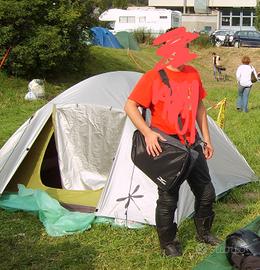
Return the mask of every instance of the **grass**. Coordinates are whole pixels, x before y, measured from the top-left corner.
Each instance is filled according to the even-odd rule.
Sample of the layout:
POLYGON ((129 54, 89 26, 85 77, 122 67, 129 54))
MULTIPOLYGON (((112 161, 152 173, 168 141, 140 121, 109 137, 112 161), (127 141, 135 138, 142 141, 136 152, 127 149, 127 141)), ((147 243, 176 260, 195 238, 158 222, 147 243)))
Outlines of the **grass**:
MULTIPOLYGON (((184 250, 184 255, 177 259, 163 258, 160 253, 155 227, 149 226, 137 230, 115 227, 104 224, 94 224, 92 229, 82 233, 57 238, 48 236, 38 218, 30 213, 18 212, 14 213, 0 210, 0 269, 94 269, 99 270, 110 269, 192 269, 195 265, 212 252, 215 249, 204 244, 199 244, 195 239, 195 231, 192 220, 188 219, 183 222, 179 230, 179 234, 184 250)), ((249 114, 239 113, 235 110, 236 91, 236 83, 234 74, 242 55, 247 54, 251 57, 253 65, 260 70, 260 50, 241 48, 213 48, 221 57, 226 68, 227 80, 218 82, 213 80, 211 60, 212 48, 195 50, 199 57, 193 63, 199 70, 205 87, 208 93, 205 103, 208 108, 225 97, 227 97, 227 104, 225 122, 225 131, 259 177, 260 167, 259 163, 260 153, 260 117, 260 84, 256 83, 253 87, 249 101, 249 114)), ((2 145, 21 124, 38 109, 55 96, 75 83, 75 77, 66 77, 59 82, 54 83, 47 80, 45 84, 46 90, 46 95, 45 99, 32 102, 25 101, 24 96, 27 91, 28 81, 7 76, 4 72, 0 72, 0 145, 2 145)), ((215 205, 216 219, 214 223, 213 230, 220 238, 225 239, 226 235, 233 231, 246 225, 260 214, 260 186, 258 181, 250 184, 235 188, 229 194, 218 201, 215 205)), ((135 70, 140 72, 152 68, 156 60, 153 48, 144 48, 140 51, 130 52, 126 50, 91 47, 91 58, 87 64, 87 74, 80 79, 104 72, 116 70, 135 70)), ((212 109, 209 113, 215 120, 219 110, 212 109)))

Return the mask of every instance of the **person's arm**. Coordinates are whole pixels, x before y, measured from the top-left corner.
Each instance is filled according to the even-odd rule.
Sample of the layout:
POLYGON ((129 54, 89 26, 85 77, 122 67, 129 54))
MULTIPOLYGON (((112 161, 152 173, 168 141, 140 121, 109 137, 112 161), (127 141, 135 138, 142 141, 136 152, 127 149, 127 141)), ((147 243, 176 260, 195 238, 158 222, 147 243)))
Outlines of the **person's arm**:
POLYGON ((158 142, 158 139, 165 141, 165 139, 159 134, 150 129, 144 120, 138 108, 139 104, 136 102, 132 100, 128 99, 126 103, 124 108, 126 113, 138 130, 144 135, 146 144, 146 148, 149 155, 156 156, 158 156, 162 151, 162 150, 158 142))
POLYGON ((252 66, 253 71, 256 78, 258 79, 258 73, 257 73, 255 68, 252 66))
POLYGON ((197 116, 196 120, 201 131, 203 138, 203 139, 206 144, 204 147, 204 154, 206 159, 210 159, 213 155, 214 150, 211 142, 209 130, 208 126, 207 113, 207 112, 202 100, 200 100, 198 105, 197 116))
POLYGON ((240 68, 238 68, 236 72, 236 78, 238 83, 239 83, 241 75, 240 68))
POLYGON ((216 65, 218 68, 221 64, 221 61, 220 56, 216 56, 216 65))

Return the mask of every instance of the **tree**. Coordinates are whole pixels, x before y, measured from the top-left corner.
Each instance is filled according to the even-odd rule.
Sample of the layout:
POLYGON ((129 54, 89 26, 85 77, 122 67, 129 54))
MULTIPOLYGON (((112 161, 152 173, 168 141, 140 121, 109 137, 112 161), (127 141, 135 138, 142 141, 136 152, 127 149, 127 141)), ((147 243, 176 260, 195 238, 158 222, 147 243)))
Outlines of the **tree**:
POLYGON ((148 0, 131 0, 127 2, 129 3, 127 4, 131 4, 137 6, 148 6, 148 0))
POLYGON ((73 67, 77 69, 86 46, 81 42, 83 30, 96 24, 94 16, 92 16, 93 12, 94 0, 32 0, 0 0, 0 51, 2 55, 5 50, 10 47, 12 48, 5 67, 10 74, 29 77, 38 75, 45 76, 53 72, 58 72, 62 70, 66 67, 73 67))
POLYGON ((97 4, 95 4, 101 11, 102 12, 108 9, 113 8, 127 8, 128 4, 128 1, 126 0, 98 0, 94 2, 97 4))
POLYGON ((99 0, 95 1, 96 5, 102 12, 105 10, 112 8, 120 8, 124 9, 128 7, 129 6, 147 6, 148 4, 148 0, 129 0, 131 1, 123 0, 99 0))
POLYGON ((260 1, 257 1, 256 11, 255 26, 257 30, 260 30, 260 1))

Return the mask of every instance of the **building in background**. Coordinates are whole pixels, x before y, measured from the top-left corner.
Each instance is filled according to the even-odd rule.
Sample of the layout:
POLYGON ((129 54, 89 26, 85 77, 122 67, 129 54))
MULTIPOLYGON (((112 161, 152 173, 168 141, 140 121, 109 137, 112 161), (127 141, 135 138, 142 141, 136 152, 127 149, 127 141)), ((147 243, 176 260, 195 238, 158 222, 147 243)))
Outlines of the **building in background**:
POLYGON ((186 27, 190 31, 201 31, 212 32, 218 29, 226 29, 235 31, 240 30, 255 30, 254 24, 255 16, 255 9, 257 4, 257 0, 149 0, 149 5, 158 8, 166 8, 180 11, 183 13, 182 18, 182 25, 186 27))

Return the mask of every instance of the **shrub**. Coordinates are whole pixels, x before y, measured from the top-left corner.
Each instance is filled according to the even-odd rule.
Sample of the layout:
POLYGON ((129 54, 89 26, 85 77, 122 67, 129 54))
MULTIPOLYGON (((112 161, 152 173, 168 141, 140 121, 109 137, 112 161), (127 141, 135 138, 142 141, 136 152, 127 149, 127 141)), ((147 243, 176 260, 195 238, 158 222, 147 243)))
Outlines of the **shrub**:
POLYGON ((212 43, 210 38, 209 35, 205 34, 200 34, 199 37, 191 42, 191 45, 199 48, 207 48, 212 47, 212 43))
POLYGON ((144 30, 146 29, 140 28, 136 30, 135 30, 133 34, 134 34, 134 36, 139 44, 145 44, 149 45, 152 44, 154 38, 151 32, 147 31, 144 30))
POLYGON ((4 67, 9 74, 26 77, 39 76, 43 77, 72 67, 80 69, 83 62, 80 58, 83 54, 86 46, 80 42, 83 30, 88 26, 92 26, 96 19, 92 16, 93 0, 87 1, 78 0, 74 1, 64 0, 60 1, 50 0, 22 0, 18 1, 12 0, 0 0, 0 55, 2 55, 7 48, 12 47, 11 52, 4 67))

